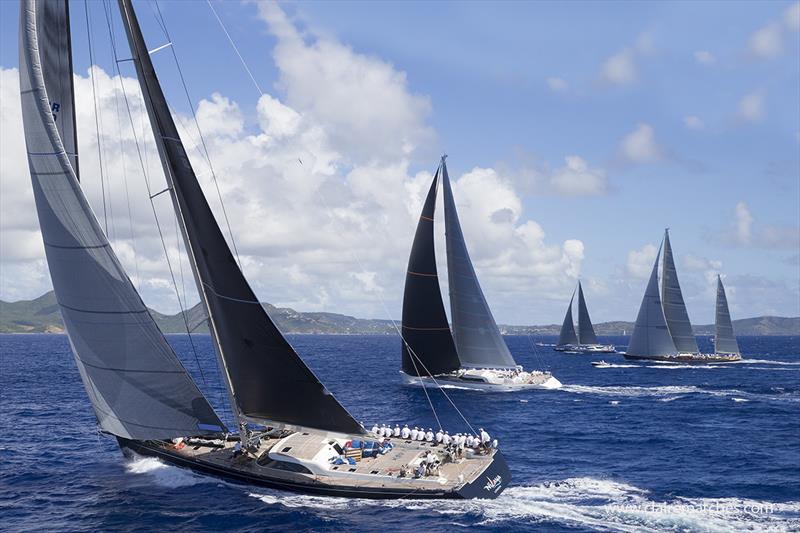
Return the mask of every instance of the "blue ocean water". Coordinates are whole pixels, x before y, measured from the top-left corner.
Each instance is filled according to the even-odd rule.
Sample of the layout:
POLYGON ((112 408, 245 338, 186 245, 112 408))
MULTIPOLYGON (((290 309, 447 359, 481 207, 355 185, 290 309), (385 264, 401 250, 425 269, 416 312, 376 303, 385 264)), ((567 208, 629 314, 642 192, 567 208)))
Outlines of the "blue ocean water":
MULTIPOLYGON (((559 354, 527 337, 506 337, 516 360, 527 368, 549 368, 565 385, 561 390, 491 393, 451 389, 446 391, 474 425, 486 427, 500 442, 514 476, 513 485, 495 501, 374 502, 303 496, 232 484, 165 465, 154 459, 125 460, 113 440, 96 433, 94 418, 64 335, 0 335, 0 529, 11 531, 217 530, 400 531, 523 531, 537 529, 552 531, 663 531, 800 530, 800 337, 740 337, 744 362, 713 367, 630 363, 618 355, 590 356, 559 354), (615 365, 610 369, 594 369, 589 362, 601 357, 615 365)), ((435 426, 423 391, 400 383, 398 338, 380 336, 292 336, 291 343, 339 399, 359 419, 370 425, 375 422, 435 426)), ((201 378, 187 337, 176 335, 169 339, 221 415, 229 416, 208 336, 193 336, 206 379, 201 378)), ((461 430, 458 417, 438 390, 431 397, 447 428, 461 430)), ((626 338, 607 338, 624 346, 626 338)), ((710 349, 708 339, 701 339, 701 348, 710 349)))

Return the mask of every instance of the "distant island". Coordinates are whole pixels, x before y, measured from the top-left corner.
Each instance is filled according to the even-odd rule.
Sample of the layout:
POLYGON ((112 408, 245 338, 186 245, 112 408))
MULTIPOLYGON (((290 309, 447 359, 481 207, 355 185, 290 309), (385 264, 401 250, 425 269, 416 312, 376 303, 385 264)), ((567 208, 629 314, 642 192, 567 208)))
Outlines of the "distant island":
MULTIPOLYGON (((397 334, 390 320, 362 319, 340 314, 320 312, 299 312, 289 308, 279 308, 267 303, 261 303, 283 332, 289 334, 350 334, 391 335, 397 334)), ((64 333, 64 328, 54 293, 50 291, 36 299, 13 302, 0 301, 0 333, 64 333)), ((737 320, 733 322, 737 335, 746 336, 775 335, 800 335, 800 317, 784 317, 763 316, 737 320)), ((187 311, 186 321, 180 314, 166 315, 151 309, 151 314, 164 333, 185 333, 187 321, 192 332, 208 333, 204 312, 199 303, 187 311)), ((507 335, 559 335, 560 324, 522 326, 500 325, 501 332, 507 335)), ((633 330, 633 322, 614 321, 594 324, 597 334, 613 336, 628 334, 633 330)), ((713 335, 714 325, 694 325, 695 335, 713 335)))

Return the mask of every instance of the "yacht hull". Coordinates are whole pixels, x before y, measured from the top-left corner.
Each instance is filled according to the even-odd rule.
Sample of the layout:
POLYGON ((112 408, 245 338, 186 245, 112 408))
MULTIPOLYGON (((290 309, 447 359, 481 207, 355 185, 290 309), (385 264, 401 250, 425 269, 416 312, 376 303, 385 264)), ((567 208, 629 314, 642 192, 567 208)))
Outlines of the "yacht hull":
POLYGON ((675 363, 688 364, 728 363, 742 360, 740 355, 733 356, 716 354, 705 354, 701 355, 693 354, 679 354, 675 356, 641 356, 628 354, 624 354, 625 359, 634 360, 651 361, 675 363))
POLYGON ((537 389, 546 390, 552 390, 562 387, 562 383, 556 378, 549 374, 544 374, 533 383, 495 382, 481 382, 463 378, 452 375, 441 375, 435 376, 435 381, 429 376, 411 376, 401 371, 401 374, 406 384, 413 386, 431 386, 435 387, 437 382, 440 386, 448 387, 447 386, 473 390, 504 392, 510 392, 524 390, 533 390, 537 389))
POLYGON ((499 451, 495 451, 492 461, 479 475, 457 487, 412 487, 413 480, 398 481, 398 487, 361 487, 320 481, 298 475, 295 480, 270 476, 262 473, 255 474, 236 467, 216 464, 176 452, 156 441, 137 441, 116 437, 125 457, 141 456, 153 457, 172 465, 233 482, 304 494, 349 498, 372 499, 494 499, 507 487, 511 480, 511 474, 503 456, 499 451))
POLYGON ((581 354, 588 354, 611 353, 616 353, 616 347, 612 345, 582 345, 578 346, 574 345, 563 345, 554 347, 554 351, 581 354))

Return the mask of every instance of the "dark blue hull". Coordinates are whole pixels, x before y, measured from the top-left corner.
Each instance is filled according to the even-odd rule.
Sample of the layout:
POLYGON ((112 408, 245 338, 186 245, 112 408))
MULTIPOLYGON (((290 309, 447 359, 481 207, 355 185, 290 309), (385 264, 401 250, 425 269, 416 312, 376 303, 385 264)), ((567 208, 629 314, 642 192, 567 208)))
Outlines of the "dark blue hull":
POLYGON ((239 470, 224 467, 197 459, 189 458, 171 451, 157 444, 144 441, 136 441, 117 437, 120 446, 125 454, 130 451, 143 456, 155 457, 173 465, 235 482, 298 493, 350 498, 385 499, 494 499, 507 487, 511 480, 511 475, 503 455, 497 450, 492 462, 476 479, 457 490, 444 490, 418 489, 410 491, 406 488, 386 488, 339 486, 315 481, 297 482, 260 475, 256 476, 239 470))

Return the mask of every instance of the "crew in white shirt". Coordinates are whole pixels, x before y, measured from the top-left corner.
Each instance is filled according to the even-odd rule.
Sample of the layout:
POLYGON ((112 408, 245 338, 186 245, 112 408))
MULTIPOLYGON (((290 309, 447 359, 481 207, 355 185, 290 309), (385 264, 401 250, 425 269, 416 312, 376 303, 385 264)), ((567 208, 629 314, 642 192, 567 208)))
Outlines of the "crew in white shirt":
POLYGON ((425 439, 425 433, 424 429, 420 428, 420 429, 417 436, 417 441, 424 441, 425 439))
POLYGON ((428 442, 433 442, 434 438, 434 435, 432 431, 432 428, 429 428, 429 429, 425 435, 425 440, 428 442))
POLYGON ((374 434, 378 435, 379 431, 379 427, 378 427, 377 423, 372 427, 371 432, 374 434))
POLYGON ((410 437, 411 431, 408 426, 409 425, 405 424, 401 432, 401 435, 403 439, 409 439, 410 437))
POLYGON ((395 438, 400 437, 401 433, 401 429, 400 429, 399 425, 396 424, 394 429, 393 431, 393 435, 395 438))
POLYGON ((452 438, 447 431, 445 431, 443 436, 442 437, 442 441, 445 446, 448 446, 452 442, 452 438))
POLYGON ((437 443, 442 443, 443 437, 443 433, 441 429, 441 428, 436 432, 435 436, 435 440, 437 443))
POLYGON ((491 438, 489 434, 482 427, 480 430, 480 437, 481 441, 484 445, 488 445, 488 444, 491 440, 491 438))
POLYGON ((466 439, 466 443, 465 443, 467 447, 472 448, 474 443, 474 438, 471 434, 469 435, 468 435, 466 439))
POLYGON ((411 430, 410 434, 411 440, 417 440, 417 438, 419 431, 417 427, 415 426, 413 430, 411 430))

